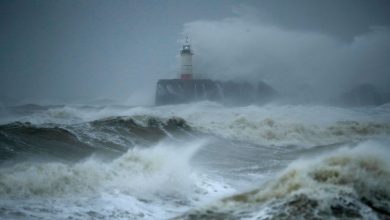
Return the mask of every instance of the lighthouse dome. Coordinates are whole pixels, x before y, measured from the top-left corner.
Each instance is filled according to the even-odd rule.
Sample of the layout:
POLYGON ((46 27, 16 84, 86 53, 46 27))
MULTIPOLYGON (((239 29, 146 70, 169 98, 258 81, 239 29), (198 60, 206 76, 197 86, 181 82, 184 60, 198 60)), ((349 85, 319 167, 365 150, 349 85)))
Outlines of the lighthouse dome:
POLYGON ((191 54, 192 56, 192 53, 190 45, 183 45, 182 50, 179 52, 182 54, 191 54))

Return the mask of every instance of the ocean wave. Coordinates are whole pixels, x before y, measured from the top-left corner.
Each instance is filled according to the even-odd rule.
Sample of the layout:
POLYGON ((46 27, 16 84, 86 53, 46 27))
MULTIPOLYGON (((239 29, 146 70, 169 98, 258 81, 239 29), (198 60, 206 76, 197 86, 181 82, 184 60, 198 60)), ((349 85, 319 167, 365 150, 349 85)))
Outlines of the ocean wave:
POLYGON ((161 114, 167 116, 175 115, 185 119, 192 128, 201 132, 219 136, 226 139, 250 142, 257 145, 268 146, 273 145, 280 146, 293 145, 307 147, 355 141, 359 141, 377 136, 387 136, 390 132, 390 111, 386 106, 358 108, 343 108, 331 106, 276 105, 236 107, 227 107, 202 103, 194 104, 174 106, 167 106, 155 108, 151 111, 145 111, 146 114, 156 115, 161 114))
POLYGON ((28 122, 37 125, 45 124, 49 123, 62 124, 71 124, 80 123, 97 120, 112 116, 118 116, 125 115, 121 114, 132 108, 128 106, 110 106, 112 105, 105 106, 83 105, 61 105, 43 106, 32 104, 28 104, 30 105, 25 105, 5 108, 5 114, 0 115, 0 123, 5 124, 10 123, 15 121, 24 122, 28 122))
POLYGON ((66 159, 79 159, 88 155, 95 150, 94 148, 84 143, 79 141, 77 137, 68 130, 64 128, 56 127, 41 127, 26 123, 15 122, 13 123, 0 126, 0 160, 4 160, 19 156, 20 155, 35 154, 33 155, 42 154, 51 155, 55 157, 66 159))
POLYGON ((318 158, 302 159, 293 163, 284 171, 275 178, 267 183, 249 192, 226 198, 209 206, 195 210, 175 219, 210 219, 214 218, 233 219, 358 219, 388 219, 390 215, 390 191, 389 187, 390 181, 390 164, 388 159, 389 151, 388 144, 374 141, 367 141, 354 148, 344 148, 318 158))
POLYGON ((331 144, 362 140, 376 136, 386 135, 390 135, 390 123, 355 121, 337 121, 332 124, 326 125, 317 125, 308 123, 287 121, 270 118, 266 118, 260 121, 254 121, 245 117, 239 117, 231 121, 215 122, 210 122, 207 126, 203 125, 193 127, 203 132, 212 133, 222 137, 234 140, 247 141, 255 144, 264 145, 274 145, 281 146, 285 145, 308 146, 326 145, 331 144))
POLYGON ((6 164, 0 167, 0 218, 45 219, 167 219, 199 205, 232 193, 236 190, 225 183, 194 167, 190 161, 199 150, 209 143, 207 139, 190 142, 162 142, 150 148, 136 148, 130 149, 124 154, 112 160, 107 160, 92 156, 75 163, 64 162, 30 161, 13 164, 6 164))
POLYGON ((83 123, 71 125, 45 124, 39 125, 17 122, 4 125, 0 125, 0 161, 19 156, 20 154, 47 155, 69 160, 77 160, 101 151, 106 154, 118 152, 123 154, 130 148, 137 146, 150 146, 166 138, 176 139, 191 134, 191 129, 183 119, 175 117, 165 119, 145 116, 135 116, 131 117, 114 117, 83 123))
POLYGON ((193 173, 188 163, 190 159, 204 144, 204 142, 190 143, 185 147, 179 148, 162 143, 152 148, 146 149, 140 149, 136 148, 111 161, 102 161, 95 157, 91 157, 83 161, 75 163, 47 162, 22 162, 9 166, 0 167, 0 194, 2 198, 7 197, 11 198, 15 197, 28 198, 32 196, 45 197, 57 196, 87 195, 105 192, 114 193, 129 194, 141 196, 158 193, 177 194, 194 190, 197 188, 194 184, 193 173))
MULTIPOLYGON (((390 111, 386 105, 376 107, 352 108, 345 108, 326 106, 277 105, 234 107, 227 107, 211 102, 202 102, 170 106, 146 107, 111 106, 58 106, 47 108, 23 117, 18 121, 30 123, 37 126, 43 126, 49 124, 55 124, 70 131, 80 139, 86 142, 101 146, 106 145, 110 148, 116 148, 121 151, 124 146, 134 146, 133 139, 147 143, 149 138, 155 142, 157 136, 170 136, 170 131, 160 135, 163 130, 156 130, 155 135, 147 135, 154 132, 142 132, 143 127, 150 131, 154 129, 149 125, 158 124, 160 128, 167 128, 170 118, 180 118, 180 122, 191 128, 191 132, 195 131, 220 137, 227 139, 248 142, 256 145, 269 146, 283 146, 292 145, 306 147, 348 142, 360 141, 377 136, 386 136, 390 134, 390 111), (136 127, 132 124, 139 126, 134 131, 131 137, 122 135, 129 132, 128 127, 136 127), (147 137, 142 140, 141 136, 147 137)), ((179 131, 184 129, 170 129, 179 131)))
POLYGON ((176 139, 182 137, 186 137, 192 134, 193 132, 190 126, 181 118, 176 117, 166 118, 162 118, 145 115, 135 115, 130 117, 111 117, 74 126, 72 128, 81 140, 85 141, 94 145, 102 145, 103 142, 106 145, 114 144, 127 148, 138 145, 148 146, 152 145, 165 138, 176 139))

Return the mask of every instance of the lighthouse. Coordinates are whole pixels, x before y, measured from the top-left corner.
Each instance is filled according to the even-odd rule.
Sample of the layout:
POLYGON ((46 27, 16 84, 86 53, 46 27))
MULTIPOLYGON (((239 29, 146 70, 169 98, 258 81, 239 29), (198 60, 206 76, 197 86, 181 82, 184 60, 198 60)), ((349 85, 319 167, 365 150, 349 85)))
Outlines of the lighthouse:
POLYGON ((231 105, 245 105, 255 103, 263 103, 276 97, 276 91, 265 83, 260 80, 256 85, 256 82, 250 82, 219 81, 206 78, 201 72, 193 74, 192 59, 193 53, 187 36, 186 40, 180 51, 180 71, 177 78, 173 79, 159 79, 157 82, 156 89, 155 104, 157 105, 178 104, 204 100, 217 101, 231 105))
POLYGON ((193 79, 192 64, 192 55, 193 55, 190 44, 189 45, 188 35, 186 38, 186 41, 182 48, 180 52, 181 58, 181 66, 180 79, 185 80, 189 80, 193 79))

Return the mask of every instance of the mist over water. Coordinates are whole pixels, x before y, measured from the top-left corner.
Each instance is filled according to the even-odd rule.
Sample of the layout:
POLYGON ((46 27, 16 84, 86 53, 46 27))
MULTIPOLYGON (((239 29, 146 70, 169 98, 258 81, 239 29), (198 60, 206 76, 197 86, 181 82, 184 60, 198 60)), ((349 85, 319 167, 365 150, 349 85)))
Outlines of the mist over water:
POLYGON ((359 35, 346 42, 328 34, 315 31, 303 31, 291 30, 262 22, 255 14, 240 14, 234 17, 215 21, 196 21, 186 24, 183 33, 188 33, 192 37, 196 55, 195 64, 196 72, 206 75, 214 79, 233 80, 265 81, 282 94, 285 99, 295 102, 325 102, 342 94, 361 84, 372 84, 384 93, 390 92, 388 87, 390 67, 387 61, 390 49, 390 32, 388 27, 371 27, 369 32, 359 35))
POLYGON ((1 51, 0 72, 0 103, 5 105, 36 104, 91 104, 124 103, 129 105, 154 104, 155 84, 161 78, 177 78, 179 71, 179 50, 187 34, 194 49, 194 72, 208 78, 224 80, 264 81, 273 87, 291 102, 325 102, 361 84, 372 84, 382 93, 389 93, 388 85, 390 68, 387 61, 389 56, 389 4, 383 0, 351 2, 330 1, 318 3, 302 0, 287 5, 262 1, 247 1, 240 3, 230 1, 200 2, 196 3, 175 1, 164 4, 141 2, 89 3, 73 1, 69 2, 2 2, 1 32, 5 33, 0 39, 5 48, 1 51))
POLYGON ((7 109, 9 115, 3 118, 0 127, 0 207, 0 217, 7 219, 40 219, 65 218, 158 219, 212 219, 216 217, 227 219, 280 217, 307 216, 316 216, 320 219, 354 217, 365 219, 385 219, 387 215, 388 193, 385 186, 389 179, 389 169, 387 161, 390 126, 390 110, 388 105, 373 107, 347 108, 313 105, 278 105, 231 107, 212 102, 198 102, 198 103, 152 107, 110 106, 29 106, 7 109), (303 208, 308 211, 301 213, 295 211, 303 208), (323 206, 319 206, 320 201, 326 201, 323 206))
MULTIPOLYGON (((254 219, 390 219, 390 147, 390 63, 390 4, 386 1, 320 1, 299 0, 283 3, 276 1, 179 1, 157 2, 139 1, 55 1, 0 1, 0 98, 0 219, 254 219), (180 49, 187 35, 193 51, 193 74, 207 84, 187 84, 196 86, 196 102, 180 101, 176 104, 155 105, 158 92, 156 86, 158 79, 177 79, 179 73, 180 49), (206 92, 213 89, 214 99, 206 92)), ((179 85, 177 91, 185 91, 179 85)))

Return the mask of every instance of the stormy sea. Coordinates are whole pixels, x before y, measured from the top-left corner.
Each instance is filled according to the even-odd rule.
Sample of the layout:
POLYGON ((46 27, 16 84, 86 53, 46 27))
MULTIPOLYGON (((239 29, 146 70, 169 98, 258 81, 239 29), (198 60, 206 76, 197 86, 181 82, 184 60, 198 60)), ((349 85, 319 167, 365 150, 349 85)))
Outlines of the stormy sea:
POLYGON ((105 104, 93 105, 37 105, 33 104, 0 108, 0 219, 188 219, 390 219, 390 104, 362 107, 343 107, 320 105, 302 105, 272 104, 235 107, 205 101, 196 103, 160 106, 133 106, 105 104))

